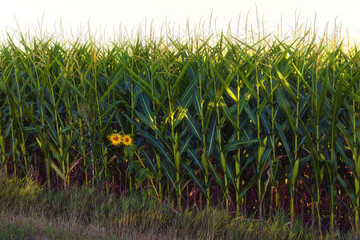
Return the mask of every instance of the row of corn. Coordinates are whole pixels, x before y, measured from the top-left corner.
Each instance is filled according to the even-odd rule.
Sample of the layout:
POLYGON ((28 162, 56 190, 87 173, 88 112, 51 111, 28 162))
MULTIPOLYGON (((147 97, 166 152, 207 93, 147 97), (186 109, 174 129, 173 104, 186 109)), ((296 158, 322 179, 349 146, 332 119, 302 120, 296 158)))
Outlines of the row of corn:
POLYGON ((329 44, 305 34, 300 38, 284 41, 269 37, 251 44, 224 35, 210 45, 210 38, 194 39, 184 42, 178 39, 128 42, 106 47, 99 47, 91 42, 85 44, 76 42, 68 46, 54 40, 36 39, 15 44, 10 38, 0 49, 0 152, 1 168, 4 172, 21 176, 35 173, 48 187, 61 186, 68 188, 77 181, 87 184, 102 183, 108 191, 115 189, 147 192, 161 199, 169 199, 179 210, 192 204, 207 208, 217 199, 224 201, 225 207, 244 215, 248 209, 255 209, 258 216, 264 216, 281 207, 289 209, 293 221, 304 205, 308 206, 313 221, 320 227, 324 216, 329 219, 331 230, 340 217, 338 210, 343 202, 359 231, 360 181, 360 121, 359 117, 360 97, 360 74, 359 53, 356 48, 344 50, 341 44, 329 44))

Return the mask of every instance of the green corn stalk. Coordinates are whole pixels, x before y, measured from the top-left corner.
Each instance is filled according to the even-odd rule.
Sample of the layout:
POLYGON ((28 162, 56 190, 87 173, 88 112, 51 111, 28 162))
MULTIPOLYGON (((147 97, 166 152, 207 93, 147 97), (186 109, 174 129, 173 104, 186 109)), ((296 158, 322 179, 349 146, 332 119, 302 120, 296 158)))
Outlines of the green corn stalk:
MULTIPOLYGON (((338 129, 337 125, 338 119, 338 113, 343 101, 343 78, 339 76, 339 79, 336 79, 335 71, 333 68, 332 75, 334 79, 332 86, 329 83, 327 87, 333 88, 335 91, 335 93, 332 100, 331 107, 330 124, 328 132, 329 134, 329 139, 330 155, 329 162, 326 160, 326 164, 329 175, 330 181, 330 204, 329 208, 330 212, 330 229, 333 233, 334 229, 334 218, 336 199, 336 188, 335 183, 336 185, 337 168, 338 168, 337 164, 336 149, 335 150, 337 139, 338 129)), ((334 56, 330 56, 330 60, 334 65, 334 56)), ((331 72, 328 70, 328 75, 331 72)))
MULTIPOLYGON (((155 158, 157 166, 158 172, 158 176, 160 176, 158 182, 158 191, 160 200, 164 199, 163 198, 162 174, 162 172, 161 168, 162 168, 161 164, 160 155, 157 153, 155 153, 155 158)), ((158 67, 157 63, 155 66, 152 66, 151 77, 150 75, 151 83, 151 88, 150 90, 151 96, 155 96, 155 85, 153 76, 155 75, 155 69, 156 71, 158 67)), ((157 117, 156 115, 152 118, 150 114, 150 112, 148 112, 148 115, 149 119, 153 119, 154 125, 157 126, 157 117)), ((155 109, 156 109, 155 103, 153 100, 152 104, 152 108, 155 109)), ((158 139, 159 137, 157 133, 155 131, 155 138, 158 139)))
POLYGON ((204 177, 204 184, 206 188, 206 192, 205 196, 206 202, 206 208, 209 208, 210 204, 210 196, 209 175, 209 167, 208 160, 210 156, 206 156, 207 149, 206 138, 206 133, 207 133, 206 129, 204 111, 204 104, 202 86, 203 86, 202 77, 202 72, 198 75, 199 81, 199 94, 195 94, 195 98, 199 116, 201 121, 202 137, 202 147, 201 162, 204 169, 203 175, 204 177), (198 96, 199 98, 196 97, 198 96))
MULTIPOLYGON (((256 96, 256 93, 251 85, 251 83, 247 80, 252 70, 246 72, 241 68, 236 71, 240 78, 238 79, 237 86, 238 96, 236 121, 237 131, 237 139, 239 142, 241 138, 240 125, 244 123, 241 120, 240 115, 245 108, 252 96, 256 96), (246 85, 244 89, 248 91, 240 98, 241 93, 240 92, 242 85, 246 85)), ((235 163, 235 179, 237 192, 236 199, 237 207, 237 211, 239 211, 241 202, 243 205, 246 201, 246 195, 247 187, 244 187, 242 182, 240 187, 241 177, 241 172, 243 172, 244 167, 241 167, 241 161, 240 157, 241 153, 240 147, 237 152, 237 157, 235 163), (243 189, 241 192, 241 187, 243 189)), ((240 51, 241 56, 245 59, 245 64, 249 64, 251 68, 254 68, 253 64, 248 55, 245 51, 240 51)), ((248 121, 248 117, 246 121, 248 121)))
MULTIPOLYGON (((262 176, 269 152, 266 153, 267 147, 267 142, 268 136, 266 136, 263 140, 259 141, 259 145, 257 151, 257 162, 256 169, 258 176, 257 185, 258 189, 258 198, 259 212, 260 218, 262 218, 264 213, 262 212, 264 211, 262 201, 263 203, 263 195, 266 193, 262 191, 262 176)), ((257 139, 261 139, 261 130, 262 132, 261 125, 260 116, 262 108, 263 103, 260 103, 261 100, 260 95, 260 89, 263 80, 259 78, 258 69, 259 68, 255 67, 256 79, 256 110, 257 108, 256 115, 256 125, 257 139)), ((257 66, 257 63, 255 62, 255 66, 257 66)), ((258 61, 257 59, 254 61, 258 61)))
POLYGON ((175 80, 172 85, 168 85, 168 89, 169 111, 170 118, 171 138, 173 141, 173 146, 172 146, 175 168, 176 180, 177 188, 176 186, 177 196, 177 206, 180 211, 181 209, 181 202, 182 188, 180 175, 181 175, 180 163, 179 141, 177 132, 175 132, 175 121, 177 124, 181 121, 184 116, 178 107, 174 112, 176 98, 178 95, 178 89, 180 85, 180 82, 185 74, 190 63, 186 63, 181 70, 178 76, 175 80), (178 118, 174 118, 176 113, 178 114, 178 118))
MULTIPOLYGON (((266 141, 264 138, 265 142, 259 142, 258 152, 257 157, 257 171, 259 174, 261 163, 262 157, 265 151, 266 142, 267 138, 266 141)), ((262 206, 261 201, 262 186, 261 175, 260 176, 257 183, 258 190, 258 194, 259 212, 260 218, 262 218, 263 210, 262 206)), ((260 107, 260 86, 258 74, 258 70, 259 69, 255 68, 256 80, 256 99, 257 109, 261 108, 260 107)), ((260 118, 260 114, 257 110, 256 117, 256 126, 257 138, 260 139, 261 137, 261 129, 260 118)))
MULTIPOLYGON (((278 189, 279 182, 276 180, 275 179, 277 175, 279 164, 279 160, 277 160, 275 165, 276 153, 276 142, 278 141, 275 135, 275 125, 278 108, 275 109, 274 104, 275 106, 274 99, 274 83, 272 78, 272 74, 271 67, 272 69, 271 63, 269 63, 270 73, 269 72, 270 90, 270 101, 269 101, 271 112, 271 140, 272 156, 270 164, 270 175, 273 187, 274 185, 275 189, 278 189)), ((278 202, 278 198, 279 197, 275 196, 275 206, 277 209, 279 204, 278 202)), ((272 213, 272 208, 270 211, 270 216, 272 213)))
POLYGON ((352 109, 353 110, 352 115, 350 119, 352 120, 353 138, 354 147, 351 148, 352 152, 352 155, 355 167, 354 181, 355 187, 356 204, 355 217, 355 228, 357 233, 360 233, 359 207, 360 209, 360 155, 358 151, 359 147, 358 137, 359 135, 359 127, 357 123, 358 114, 357 111, 359 109, 359 105, 357 104, 355 100, 353 100, 352 109))
MULTIPOLYGON (((290 202, 290 206, 291 218, 293 224, 295 221, 294 200, 294 196, 296 180, 299 170, 300 164, 300 160, 298 155, 299 143, 298 145, 299 137, 298 131, 299 127, 299 119, 300 109, 299 111, 300 105, 300 78, 298 75, 297 80, 296 94, 297 100, 296 104, 295 127, 296 131, 294 131, 294 155, 295 161, 291 177, 290 186, 292 188, 290 191, 292 197, 291 197, 290 202)), ((296 68, 296 66, 292 65, 296 68)))
MULTIPOLYGON (((352 71, 344 72, 345 76, 349 83, 343 93, 344 96, 349 96, 349 104, 345 104, 348 114, 348 120, 341 120, 342 124, 338 122, 337 126, 344 138, 348 148, 350 149, 352 157, 353 166, 349 166, 352 172, 353 171, 355 192, 353 194, 343 179, 339 174, 337 178, 343 186, 353 203, 355 210, 355 218, 354 222, 356 232, 359 233, 360 229, 359 211, 360 201, 360 195, 359 197, 360 189, 360 156, 358 151, 359 147, 359 131, 358 112, 360 99, 356 92, 356 86, 355 84, 358 80, 360 72, 353 73, 352 71)), ((357 51, 347 64, 350 65, 354 60, 354 58, 358 56, 358 52, 357 51)))
MULTIPOLYGON (((50 144, 50 148, 54 157, 57 159, 61 167, 61 170, 57 167, 55 163, 51 162, 51 166, 58 175, 63 179, 64 183, 64 189, 68 188, 70 184, 70 179, 68 174, 69 168, 69 154, 66 150, 64 153, 64 139, 63 129, 60 125, 60 121, 59 117, 58 108, 62 96, 56 101, 57 97, 55 93, 57 86, 58 79, 62 77, 64 73, 64 71, 59 74, 55 80, 54 84, 50 84, 49 91, 50 89, 50 103, 53 109, 53 113, 51 117, 55 119, 55 129, 49 133, 53 133, 52 136, 54 143, 58 148, 50 144)), ((54 65, 52 64, 57 63, 55 59, 54 62, 50 63, 47 67, 47 75, 52 77, 52 75, 56 77, 57 73, 51 72, 50 65, 54 65)), ((66 84, 64 84, 61 89, 61 93, 64 93, 66 88, 66 84)), ((68 133, 65 138, 69 138, 68 133)))
MULTIPOLYGON (((235 173, 236 193, 236 210, 239 215, 240 211, 241 204, 244 204, 244 197, 240 198, 241 190, 242 186, 240 185, 241 183, 241 150, 239 147, 237 150, 237 154, 235 158, 235 173)), ((245 103, 247 102, 245 97, 242 98, 242 101, 240 101, 241 97, 240 95, 242 82, 240 77, 238 77, 237 80, 237 100, 238 98, 236 109, 236 124, 237 130, 236 137, 238 142, 242 141, 241 140, 240 121, 240 115, 242 112, 244 108, 245 103)), ((239 70, 235 71, 239 73, 239 70)))
MULTIPOLYGON (((8 172, 7 167, 8 162, 8 158, 6 154, 6 144, 5 140, 6 138, 4 135, 3 130, 3 126, 2 122, 3 118, 3 112, 4 111, 0 110, 0 141, 1 159, 1 163, 4 169, 4 172, 7 176, 8 172)), ((5 84, 4 86, 3 81, 0 77, 0 90, 3 92, 5 92, 5 84)), ((5 103, 4 102, 2 107, 1 105, 1 108, 2 110, 4 105, 5 107, 5 103)))
MULTIPOLYGON (((227 172, 227 165, 225 156, 222 149, 222 140, 221 129, 222 127, 220 113, 220 107, 221 95, 219 91, 216 91, 216 85, 214 81, 214 89, 215 91, 214 102, 217 120, 216 121, 217 123, 215 128, 217 139, 218 148, 220 153, 220 159, 221 167, 223 172, 224 184, 224 189, 223 189, 225 196, 226 205, 226 209, 228 212, 229 202, 229 186, 227 172)), ((222 77, 218 75, 219 79, 222 77)))
MULTIPOLYGON (((237 155, 235 161, 235 172, 236 192, 236 210, 238 215, 240 212, 240 207, 242 199, 240 199, 239 194, 241 190, 240 184, 241 178, 240 174, 241 166, 241 150, 240 147, 237 151, 237 155)), ((238 127, 237 134, 237 141, 240 141, 240 121, 239 117, 241 112, 240 109, 240 101, 238 101, 237 105, 236 114, 237 116, 236 121, 237 129, 238 127)), ((240 82, 240 78, 238 78, 237 83, 237 99, 240 99, 240 93, 241 87, 240 82)))
POLYGON ((4 169, 4 171, 6 175, 8 174, 7 169, 7 159, 5 145, 5 140, 4 136, 2 132, 2 126, 1 122, 2 114, 0 111, 0 143, 1 155, 1 159, 2 165, 4 169))
MULTIPOLYGON (((229 92, 228 85, 227 83, 231 81, 234 75, 235 74, 229 74, 225 80, 222 77, 219 73, 217 69, 210 68, 211 72, 214 76, 211 77, 215 79, 215 75, 220 83, 220 88, 217 87, 215 80, 213 83, 214 95, 214 99, 212 104, 214 104, 216 116, 215 117, 216 119, 214 127, 214 131, 217 141, 218 149, 220 153, 220 161, 221 167, 223 174, 223 181, 224 185, 223 190, 224 195, 226 204, 226 209, 228 212, 229 202, 229 185, 228 174, 227 163, 222 147, 222 137, 221 130, 225 122, 221 121, 223 120, 220 113, 221 108, 226 109, 225 103, 222 97, 223 92, 229 92)), ((220 41, 219 46, 221 49, 222 45, 222 41, 220 41)), ((232 92, 231 93, 233 96, 232 92)))
MULTIPOLYGON (((313 172, 314 185, 312 185, 311 189, 313 193, 312 199, 315 198, 315 202, 313 199, 312 201, 312 221, 314 225, 315 219, 315 212, 316 210, 318 228, 322 237, 321 224, 321 212, 320 206, 321 202, 320 197, 320 186, 322 181, 324 177, 324 167, 320 165, 325 158, 322 152, 320 145, 320 132, 323 127, 321 123, 324 118, 326 111, 324 106, 326 93, 326 77, 322 82, 321 92, 318 88, 319 74, 317 63, 315 63, 314 69, 311 70, 315 71, 309 73, 312 77, 312 87, 313 91, 311 105, 312 112, 314 112, 314 115, 310 114, 308 117, 308 122, 305 122, 305 119, 299 118, 299 120, 302 126, 302 130, 306 136, 306 143, 310 153, 311 157, 311 164, 313 172)), ((303 76, 295 67, 295 70, 303 80, 304 78, 303 76)), ((320 54, 320 46, 317 54, 320 54)))
MULTIPOLYGON (((181 189, 180 170, 180 153, 178 149, 179 146, 178 141, 178 136, 177 131, 174 136, 174 141, 173 148, 175 167, 176 173, 177 191, 177 206, 180 211, 181 209, 181 189)), ((174 134, 174 130, 172 128, 172 134, 174 134)), ((173 124, 173 118, 172 121, 172 126, 173 124)))
POLYGON ((322 235, 321 226, 320 203, 320 186, 322 178, 321 174, 320 165, 321 157, 319 153, 316 149, 311 139, 313 139, 312 138, 305 124, 302 119, 299 119, 300 121, 307 138, 307 143, 308 147, 310 150, 311 158, 311 162, 314 172, 315 182, 315 186, 314 186, 316 193, 316 208, 318 223, 319 230, 321 235, 322 235))
MULTIPOLYGON (((298 132, 297 134, 298 128, 297 121, 293 118, 291 109, 288 101, 285 97, 282 89, 279 89, 276 93, 277 99, 281 108, 287 117, 294 135, 294 155, 290 154, 290 149, 287 147, 286 149, 289 160, 291 164, 291 168, 290 187, 290 211, 292 223, 294 219, 295 214, 294 209, 294 190, 298 172, 299 168, 299 159, 297 155, 298 147, 298 132), (293 122, 296 121, 296 123, 293 122)), ((279 81, 285 86, 289 86, 289 84, 284 76, 278 71, 277 72, 279 81)), ((286 90, 289 95, 293 94, 292 90, 288 88, 290 87, 286 88, 286 90)), ((297 106, 296 110, 296 114, 300 113, 299 112, 298 107, 299 104, 297 100, 296 106, 297 106)), ((286 139, 282 138, 283 144, 288 144, 286 139)), ((280 128, 277 129, 280 131, 280 128)), ((279 135, 282 136, 284 135, 279 135)))

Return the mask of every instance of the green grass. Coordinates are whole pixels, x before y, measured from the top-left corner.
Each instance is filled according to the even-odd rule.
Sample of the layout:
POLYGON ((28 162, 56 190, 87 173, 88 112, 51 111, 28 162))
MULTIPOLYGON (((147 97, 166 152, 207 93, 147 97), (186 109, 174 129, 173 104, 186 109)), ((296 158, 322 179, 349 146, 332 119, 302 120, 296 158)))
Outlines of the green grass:
MULTIPOLYGON (((282 212, 275 214, 271 219, 263 220, 252 218, 246 220, 229 216, 225 209, 213 208, 201 211, 197 209, 189 210, 179 214, 165 203, 160 203, 156 200, 136 194, 123 196, 119 198, 112 194, 107 195, 102 191, 92 188, 84 188, 74 187, 69 191, 48 192, 30 180, 20 180, 6 177, 2 174, 0 178, 0 239, 7 239, 270 239, 314 239, 318 237, 318 233, 304 226, 300 221, 296 221, 294 227, 290 229, 290 216, 282 212)), ((344 235, 336 232, 331 235, 327 235, 326 239, 351 239, 352 235, 344 235)))

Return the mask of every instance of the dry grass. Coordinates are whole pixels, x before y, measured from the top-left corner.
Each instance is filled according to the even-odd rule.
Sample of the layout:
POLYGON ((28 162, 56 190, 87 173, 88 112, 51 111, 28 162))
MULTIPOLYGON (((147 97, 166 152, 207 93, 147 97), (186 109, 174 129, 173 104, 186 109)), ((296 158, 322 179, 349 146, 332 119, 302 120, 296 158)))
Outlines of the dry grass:
MULTIPOLYGON (((138 195, 131 195, 115 198, 112 194, 106 195, 96 190, 88 190, 75 187, 66 192, 62 191, 57 193, 47 191, 30 181, 19 181, 15 179, 10 179, 0 176, 0 239, 7 239, 313 239, 318 237, 316 232, 303 226, 298 220, 291 230, 289 226, 289 215, 278 213, 270 219, 266 220, 253 219, 241 220, 241 218, 230 217, 224 209, 214 208, 202 211, 196 210, 188 210, 177 214, 165 205, 151 199, 145 199, 138 195), (34 194, 19 194, 25 190, 34 194), (68 199, 74 199, 74 203, 70 203, 68 199), (90 194, 86 194, 87 190, 90 194)), ((326 238, 340 239, 340 233, 336 232, 326 238)), ((342 239, 350 239, 352 235, 342 235, 342 239)))

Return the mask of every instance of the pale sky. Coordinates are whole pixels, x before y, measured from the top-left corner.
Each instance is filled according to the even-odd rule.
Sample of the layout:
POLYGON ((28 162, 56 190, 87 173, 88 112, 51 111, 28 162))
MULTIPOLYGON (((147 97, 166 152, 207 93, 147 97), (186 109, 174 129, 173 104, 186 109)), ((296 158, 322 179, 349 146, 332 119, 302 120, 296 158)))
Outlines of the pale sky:
POLYGON ((126 1, 118 0, 14 0, 3 0, 0 17, 0 31, 3 36, 6 31, 11 35, 17 29, 34 34, 38 34, 39 24, 43 20, 43 30, 52 33, 60 32, 60 19, 65 32, 69 32, 71 27, 74 35, 82 25, 82 29, 87 28, 89 24, 91 30, 108 38, 119 32, 119 26, 126 27, 128 32, 135 31, 140 25, 144 27, 146 21, 149 30, 151 20, 157 32, 160 32, 161 26, 166 22, 184 35, 187 19, 191 28, 203 22, 207 28, 212 14, 212 28, 216 19, 217 30, 227 30, 230 20, 232 29, 236 29, 240 16, 240 30, 244 29, 247 14, 248 16, 248 27, 252 24, 256 29, 256 12, 265 25, 265 30, 269 32, 276 31, 276 27, 280 24, 282 15, 283 28, 285 32, 295 27, 295 15, 299 16, 299 23, 309 22, 313 27, 314 18, 316 13, 316 26, 320 32, 329 22, 329 29, 333 29, 335 20, 339 26, 340 22, 343 30, 348 29, 350 36, 359 42, 360 36, 360 17, 359 10, 360 0, 237 0, 130 0, 126 1))

